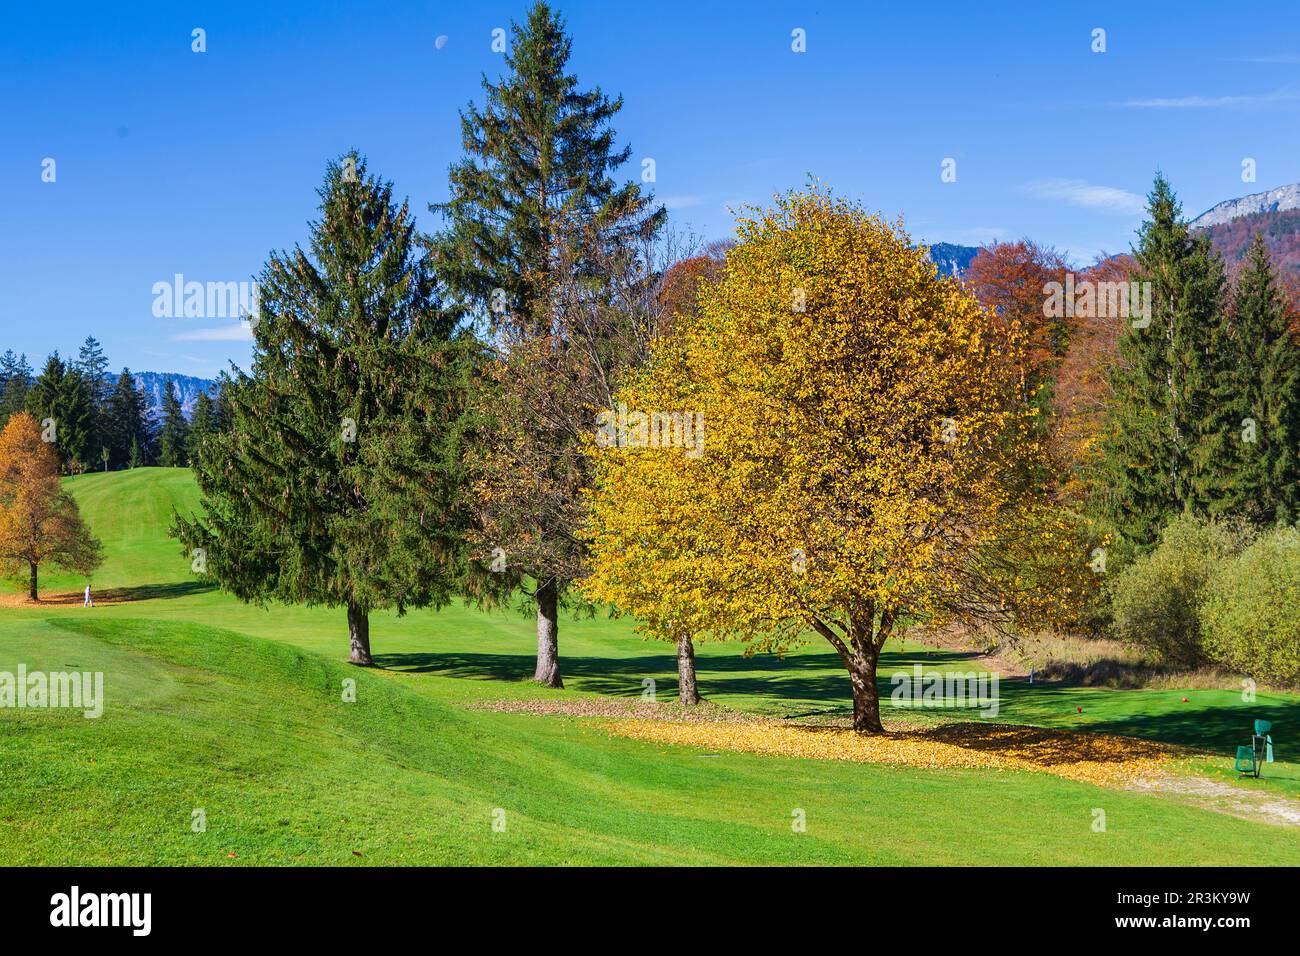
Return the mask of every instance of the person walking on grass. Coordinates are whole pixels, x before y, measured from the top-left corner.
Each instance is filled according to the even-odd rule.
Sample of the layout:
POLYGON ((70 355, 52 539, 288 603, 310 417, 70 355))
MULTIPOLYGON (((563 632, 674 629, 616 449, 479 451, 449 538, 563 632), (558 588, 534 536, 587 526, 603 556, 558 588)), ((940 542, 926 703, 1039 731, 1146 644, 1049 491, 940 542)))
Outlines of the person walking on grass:
POLYGON ((83 608, 92 607, 94 606, 93 600, 91 594, 91 587, 89 583, 86 584, 84 595, 83 608))

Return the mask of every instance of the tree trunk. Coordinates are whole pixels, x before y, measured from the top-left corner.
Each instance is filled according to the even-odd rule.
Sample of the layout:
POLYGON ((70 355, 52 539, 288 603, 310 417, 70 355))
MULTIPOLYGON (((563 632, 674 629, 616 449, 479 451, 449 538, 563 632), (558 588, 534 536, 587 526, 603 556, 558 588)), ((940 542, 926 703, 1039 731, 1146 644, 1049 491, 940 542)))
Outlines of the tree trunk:
POLYGON ((548 687, 563 688, 558 659, 558 586, 553 578, 538 587, 536 592, 538 652, 534 680, 538 683, 548 687))
POLYGON ((853 717, 853 729, 870 733, 885 733, 880 717, 879 701, 876 677, 878 650, 872 646, 869 639, 864 639, 865 647, 855 648, 849 668, 853 695, 854 712, 853 717))
POLYGON ((39 601, 38 590, 38 565, 30 562, 29 595, 30 600, 35 601, 39 601))
POLYGON ((697 705, 701 702, 696 677, 694 647, 690 636, 686 635, 680 638, 677 643, 677 663, 679 683, 679 699, 681 704, 690 706, 697 705))
POLYGON ((350 649, 349 662, 355 664, 363 666, 373 666, 370 648, 368 613, 355 605, 349 604, 347 610, 350 639, 350 649))

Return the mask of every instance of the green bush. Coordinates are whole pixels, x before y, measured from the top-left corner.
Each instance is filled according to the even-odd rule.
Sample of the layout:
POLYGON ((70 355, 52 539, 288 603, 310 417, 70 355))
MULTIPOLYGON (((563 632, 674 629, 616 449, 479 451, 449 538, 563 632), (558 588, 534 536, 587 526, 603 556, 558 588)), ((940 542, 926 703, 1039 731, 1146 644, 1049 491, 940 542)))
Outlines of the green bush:
POLYGON ((1181 515, 1163 529, 1155 549, 1120 571, 1106 588, 1116 638, 1142 649, 1154 661, 1176 666, 1195 667, 1206 663, 1200 632, 1199 607, 1207 581, 1249 542, 1249 532, 1236 523, 1204 521, 1181 515))
POLYGON ((1262 681, 1286 684, 1300 683, 1300 529, 1279 528, 1263 534, 1256 542, 1212 575, 1207 585, 1199 619, 1205 650, 1215 662, 1262 681))

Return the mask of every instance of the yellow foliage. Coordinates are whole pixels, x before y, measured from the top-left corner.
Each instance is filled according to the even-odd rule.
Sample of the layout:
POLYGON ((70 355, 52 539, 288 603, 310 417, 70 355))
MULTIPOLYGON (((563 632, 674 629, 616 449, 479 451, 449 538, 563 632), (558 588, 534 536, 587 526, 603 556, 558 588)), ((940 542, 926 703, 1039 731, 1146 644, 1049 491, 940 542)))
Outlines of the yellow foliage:
POLYGON ((846 651, 883 643, 893 622, 1015 614, 1027 621, 1047 615, 1087 565, 1086 553, 1046 562, 1044 555, 1079 548, 1067 515, 1055 511, 1039 490, 1048 464, 1021 389, 1023 334, 999 324, 953 280, 940 278, 931 260, 902 230, 817 190, 789 195, 738 225, 739 244, 729 252, 720 281, 702 289, 698 313, 682 317, 656 346, 649 367, 621 391, 618 400, 645 412, 682 410, 703 415, 703 454, 677 448, 592 446, 597 476, 589 497, 593 571, 584 584, 588 594, 638 616, 650 632, 667 639, 682 633, 740 638, 778 649, 819 624, 842 637, 846 651))

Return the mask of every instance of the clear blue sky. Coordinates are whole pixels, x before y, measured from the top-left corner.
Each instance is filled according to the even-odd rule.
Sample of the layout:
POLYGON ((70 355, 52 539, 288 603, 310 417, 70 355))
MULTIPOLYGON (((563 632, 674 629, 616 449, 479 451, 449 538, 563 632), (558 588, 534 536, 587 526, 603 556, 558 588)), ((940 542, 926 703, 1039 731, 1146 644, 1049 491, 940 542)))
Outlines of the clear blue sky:
MULTIPOLYGON (((809 173, 891 218, 901 214, 917 239, 973 244, 1025 236, 1056 246, 1080 261, 1128 248, 1155 168, 1166 171, 1191 216, 1222 199, 1300 180, 1300 25, 1293 3, 1110 3, 688 2, 621 3, 574 0, 559 3, 575 39, 572 65, 584 83, 626 96, 617 131, 634 149, 627 176, 639 175, 641 157, 656 159, 658 193, 679 223, 710 239, 729 235, 732 207, 802 185, 809 173), (1240 180, 1244 157, 1257 160, 1258 183, 1240 180), (940 182, 940 163, 957 160, 957 182, 940 182), (794 28, 806 30, 807 53, 790 50, 794 28), (1096 27, 1105 28, 1107 53, 1089 50, 1096 27)), ((152 286, 178 272, 197 282, 248 280, 272 250, 303 240, 326 160, 354 146, 411 201, 424 228, 435 224, 425 205, 446 197, 446 169, 458 153, 458 111, 502 65, 490 48, 491 30, 523 15, 527 3, 255 2, 6 4, 0 19, 0 83, 6 107, 0 129, 0 347, 26 351, 35 365, 51 348, 72 352, 88 333, 101 339, 115 367, 211 375, 231 359, 246 366, 250 348, 226 320, 154 318, 152 286), (190 52, 194 27, 207 30, 207 53, 190 52), (40 181, 45 157, 56 159, 57 182, 40 181)))

